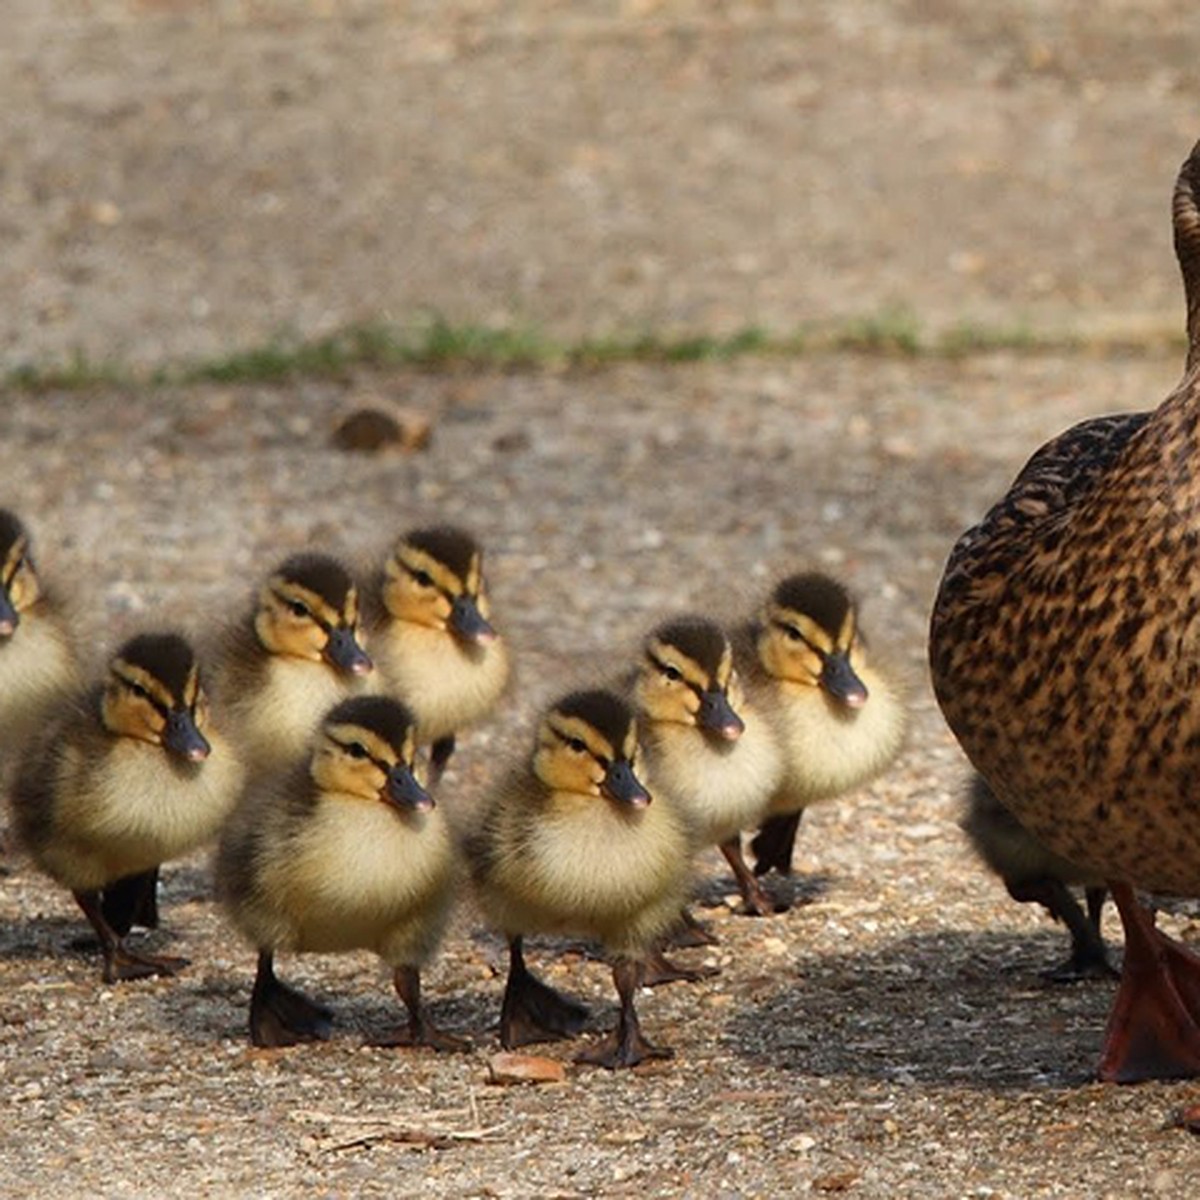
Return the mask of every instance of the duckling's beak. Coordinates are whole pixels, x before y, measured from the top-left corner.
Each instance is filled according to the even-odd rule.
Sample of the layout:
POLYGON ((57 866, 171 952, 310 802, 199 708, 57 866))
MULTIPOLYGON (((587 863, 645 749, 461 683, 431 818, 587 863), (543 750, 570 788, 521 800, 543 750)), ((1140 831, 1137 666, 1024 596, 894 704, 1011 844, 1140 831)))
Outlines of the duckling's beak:
POLYGON ((820 684, 832 698, 851 709, 860 709, 866 704, 868 697, 868 690, 851 666, 846 652, 839 651, 826 655, 820 678, 820 684))
POLYGON ((734 710, 724 692, 717 690, 701 692, 697 720, 700 728, 724 740, 733 741, 738 739, 745 730, 744 722, 734 710))
POLYGON ((385 802, 402 811, 426 812, 436 806, 433 797, 422 787, 413 774, 411 769, 402 763, 397 763, 390 768, 381 797, 385 802))
POLYGON ((448 621, 448 625, 451 631, 464 642, 479 644, 486 644, 495 640, 497 636, 495 629, 481 613, 475 600, 470 596, 463 594, 454 599, 448 621))
POLYGON ((651 801, 651 795, 638 779, 628 761, 616 760, 609 765, 604 779, 600 785, 601 792, 610 799, 636 809, 645 808, 651 801))
POLYGON ((353 675, 367 675, 373 668, 373 661, 359 644, 350 630, 342 627, 335 627, 329 630, 329 636, 323 654, 329 662, 340 670, 353 675))
POLYGON ((198 729, 190 712, 185 709, 172 709, 167 714, 166 725, 161 736, 163 746, 171 752, 191 762, 200 762, 208 757, 211 749, 210 744, 198 729))
POLYGON ((20 622, 20 616, 5 590, 0 589, 0 639, 6 639, 14 634, 20 622))

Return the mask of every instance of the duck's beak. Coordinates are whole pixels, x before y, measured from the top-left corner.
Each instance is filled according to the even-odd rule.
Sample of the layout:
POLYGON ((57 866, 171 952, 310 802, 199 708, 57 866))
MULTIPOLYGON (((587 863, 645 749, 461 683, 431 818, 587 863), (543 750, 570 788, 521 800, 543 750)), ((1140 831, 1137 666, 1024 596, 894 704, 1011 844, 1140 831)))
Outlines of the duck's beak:
POLYGON ((494 641, 497 636, 495 629, 479 610, 476 600, 468 595, 462 594, 454 599, 448 621, 449 629, 464 642, 483 645, 494 641))
POLYGON ((14 634, 20 622, 19 614, 10 599, 6 590, 0 587, 0 639, 7 639, 14 634))
POLYGON ((211 745, 198 729, 190 712, 185 709, 172 709, 167 714, 166 725, 161 736, 163 746, 172 753, 177 755, 190 762, 201 762, 210 755, 211 745))
POLYGON ((717 690, 701 692, 700 704, 697 714, 697 722, 702 729, 724 740, 733 741, 738 739, 744 731, 745 726, 743 721, 733 708, 724 692, 717 690))
POLYGON ((820 678, 820 684, 833 699, 851 709, 860 709, 866 704, 868 697, 868 690, 850 664, 848 654, 842 651, 836 651, 826 656, 820 678))
POLYGON ((645 808, 651 801, 651 795, 635 775, 628 761, 618 760, 611 763, 600 786, 602 793, 610 799, 636 809, 645 808))
POLYGON ((325 658, 338 669, 352 675, 367 675, 373 668, 373 662, 355 638, 352 631, 343 627, 331 628, 324 652, 325 658))
POLYGON ((402 763, 391 766, 381 798, 400 811, 408 811, 423 812, 431 810, 435 805, 434 799, 418 781, 409 767, 402 763))

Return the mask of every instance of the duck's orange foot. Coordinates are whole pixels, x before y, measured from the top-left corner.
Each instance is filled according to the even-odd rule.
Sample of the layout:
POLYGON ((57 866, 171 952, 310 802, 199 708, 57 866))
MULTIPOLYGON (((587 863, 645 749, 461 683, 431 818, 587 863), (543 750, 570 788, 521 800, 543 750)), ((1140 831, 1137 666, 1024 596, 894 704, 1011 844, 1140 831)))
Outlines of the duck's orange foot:
POLYGON ((1129 884, 1121 884, 1111 887, 1125 928, 1126 942, 1121 982, 1109 1019, 1098 1075, 1101 1080, 1130 1084, 1146 1080, 1188 1078, 1200 1075, 1200 957, 1156 929, 1153 916, 1138 903, 1129 884))

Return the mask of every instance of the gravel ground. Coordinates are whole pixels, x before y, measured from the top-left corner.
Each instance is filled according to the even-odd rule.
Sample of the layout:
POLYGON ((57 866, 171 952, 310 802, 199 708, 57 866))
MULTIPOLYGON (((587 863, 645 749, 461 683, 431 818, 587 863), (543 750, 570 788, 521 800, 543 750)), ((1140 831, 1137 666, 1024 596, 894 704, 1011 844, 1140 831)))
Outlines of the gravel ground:
MULTIPOLYGON (((36 522, 45 567, 82 596, 96 655, 142 624, 177 621, 198 634, 244 604, 255 577, 291 548, 317 544, 366 560, 406 524, 440 517, 473 524, 488 547, 499 619, 512 639, 520 673, 510 706, 468 740, 445 781, 445 802, 465 814, 509 754, 525 751, 537 706, 568 684, 605 676, 651 621, 678 608, 740 613, 777 573, 811 562, 837 570, 861 596, 872 641, 910 686, 915 728, 902 761, 875 786, 815 813, 802 832, 794 907, 765 921, 736 917, 724 906, 733 884, 715 852, 703 861, 702 899, 722 938, 714 981, 656 991, 642 1001, 648 1031, 678 1049, 676 1061, 625 1075, 570 1069, 566 1083, 535 1090, 487 1085, 501 985, 502 949, 466 910, 427 981, 435 1018, 476 1043, 464 1058, 370 1049, 363 1038, 389 1024, 397 1006, 371 957, 300 959, 287 968, 338 1011, 337 1036, 325 1047, 256 1052, 243 1032, 253 960, 212 909, 203 858, 166 871, 166 931, 155 938, 194 959, 181 978, 104 988, 71 902, 15 859, 0 902, 0 980, 3 990, 0 1192, 108 1195, 181 1194, 510 1196, 771 1195, 850 1189, 863 1196, 1179 1194, 1200 1154, 1192 1137, 1162 1126, 1195 1087, 1160 1085, 1123 1089, 1090 1083, 1111 986, 1044 987, 1038 973, 1063 953, 1063 934, 980 872, 954 823, 963 764, 928 694, 923 661, 927 609, 950 538, 1017 468, 1029 444, 1082 416, 1166 391, 1175 362, 995 356, 950 363, 838 357, 580 374, 364 378, 292 389, 13 398, 0 455, 0 476, 36 522), (434 419, 431 448, 415 455, 363 456, 332 449, 328 433, 346 404, 401 399, 434 419)), ((596 1029, 613 1017, 608 971, 573 947, 540 956, 555 980, 596 1000, 596 1029)))
MULTIPOLYGON (((833 356, 594 372, 391 374, 287 386, 0 395, 0 503, 20 508, 36 530, 44 568, 78 596, 95 660, 136 628, 175 622, 200 637, 242 606, 259 575, 292 549, 315 545, 368 562, 404 527, 436 518, 469 524, 487 545, 498 619, 513 643, 520 674, 508 707, 464 742, 443 789, 463 820, 509 755, 525 752, 539 705, 567 686, 607 675, 653 620, 682 608, 742 615, 779 573, 815 563, 838 573, 860 594, 871 642, 909 686, 914 724, 906 754, 877 784, 805 818, 789 912, 758 921, 731 914, 732 882, 715 852, 702 860, 701 907, 720 933, 716 979, 654 991, 640 1003, 648 1034, 677 1048, 675 1061, 616 1075, 570 1068, 562 1085, 504 1088, 487 1083, 502 981, 502 949, 465 908, 426 984, 435 1019, 475 1042, 464 1057, 376 1050, 364 1042, 396 1016, 385 974, 369 956, 297 960, 285 969, 339 1014, 329 1045, 256 1052, 244 1037, 253 960, 214 912, 204 857, 167 868, 161 944, 194 960, 180 978, 104 988, 72 902, 10 854, 0 889, 0 1194, 60 1196, 764 1196, 843 1192, 862 1197, 1177 1196, 1200 1181, 1200 1143, 1168 1122, 1195 1085, 1102 1086, 1091 1082, 1112 985, 1044 986, 1038 972, 1063 955, 1065 934, 980 871, 955 824, 964 762, 932 703, 923 662, 927 613, 947 549, 1040 442, 1075 419, 1155 403, 1178 378, 1178 352, 1121 357, 991 354, 954 361, 833 356), (329 433, 341 412, 376 400, 417 409, 434 422, 427 451, 366 456, 334 450, 329 433)), ((359 319, 409 320, 426 308, 469 322, 532 321, 555 335, 774 327, 907 305, 932 329, 964 321, 1134 335, 1175 333, 1183 321, 1167 220, 1170 181, 1195 136, 1195 18, 1177 5, 867 0, 825 8, 797 3, 310 0, 9 0, 1 49, 0 357, 5 367, 71 356, 154 364, 256 344, 282 328, 313 335, 359 319)), ((596 1030, 614 1015, 608 971, 577 946, 546 946, 535 957, 554 981, 594 999, 596 1030)), ((1165 927, 1194 941, 1200 927, 1170 916, 1165 927)))

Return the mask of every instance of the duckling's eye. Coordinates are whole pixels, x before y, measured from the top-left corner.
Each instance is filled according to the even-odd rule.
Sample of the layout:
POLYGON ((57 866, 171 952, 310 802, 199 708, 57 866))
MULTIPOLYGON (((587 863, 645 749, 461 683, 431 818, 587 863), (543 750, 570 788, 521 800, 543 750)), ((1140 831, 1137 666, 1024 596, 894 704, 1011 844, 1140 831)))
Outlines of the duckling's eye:
POLYGON ((578 738, 572 737, 567 740, 567 746, 573 753, 580 754, 585 753, 587 749, 585 742, 578 738))
POLYGON ((128 690, 136 697, 145 700, 150 700, 150 693, 142 685, 131 681, 127 683, 128 690))
POLYGON ((357 760, 365 760, 368 756, 368 752, 365 746, 358 742, 348 744, 345 748, 349 756, 357 760))
POLYGON ((682 678, 681 672, 677 668, 668 665, 661 668, 663 676, 668 680, 673 682, 678 681, 682 678))
POLYGON ((794 626, 785 626, 785 631, 786 635, 790 641, 797 642, 803 640, 801 632, 794 626))
POLYGON ((310 614, 308 609, 305 604, 297 600, 291 600, 286 603, 289 610, 294 616, 301 618, 307 618, 310 614))
POLYGON ((433 585, 433 579, 426 571, 418 569, 411 572, 412 577, 417 584, 421 587, 429 587, 433 585))

